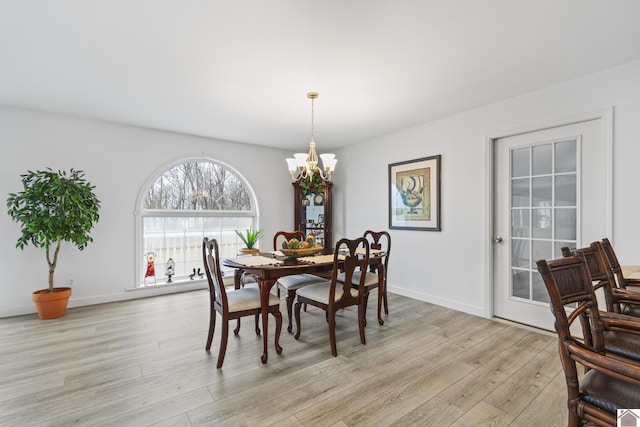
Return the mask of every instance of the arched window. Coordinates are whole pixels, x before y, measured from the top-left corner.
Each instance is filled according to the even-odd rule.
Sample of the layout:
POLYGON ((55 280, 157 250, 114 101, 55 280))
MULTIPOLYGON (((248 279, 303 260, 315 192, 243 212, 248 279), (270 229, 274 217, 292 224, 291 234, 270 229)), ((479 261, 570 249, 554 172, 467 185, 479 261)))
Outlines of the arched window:
POLYGON ((139 287, 154 286, 169 283, 188 282, 205 278, 202 258, 202 241, 204 236, 218 239, 222 257, 235 257, 242 244, 234 230, 243 230, 249 227, 258 228, 258 212, 254 193, 243 177, 229 166, 210 159, 199 158, 175 164, 146 183, 139 196, 138 205, 140 209, 137 216, 140 232, 138 281, 139 287), (171 278, 166 274, 173 272, 171 278))

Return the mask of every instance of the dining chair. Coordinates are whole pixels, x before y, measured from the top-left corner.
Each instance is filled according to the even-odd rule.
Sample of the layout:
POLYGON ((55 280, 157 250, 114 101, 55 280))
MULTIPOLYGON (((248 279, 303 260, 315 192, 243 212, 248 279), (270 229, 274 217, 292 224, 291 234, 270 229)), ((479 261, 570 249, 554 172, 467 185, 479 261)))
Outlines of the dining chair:
POLYGON ((640 287, 640 266, 636 265, 621 265, 610 241, 608 238, 603 238, 601 242, 604 250, 614 271, 616 278, 619 282, 619 286, 626 289, 628 286, 635 287, 640 287))
POLYGON ((627 290, 633 292, 637 292, 640 288, 640 278, 636 277, 626 277, 625 270, 635 276, 639 273, 635 271, 638 267, 627 266, 625 269, 619 262, 616 253, 613 248, 613 247, 608 238, 603 238, 601 244, 604 252, 613 272, 618 289, 627 290))
POLYGON ((552 313, 555 317, 555 327, 558 337, 558 347, 567 386, 568 424, 571 427, 583 425, 616 426, 617 416, 617 409, 636 408, 640 403, 640 365, 636 362, 616 359, 605 353, 602 333, 603 327, 585 259, 581 256, 571 256, 550 261, 537 260, 537 266, 550 296, 552 313), (577 318, 582 328, 591 327, 594 332, 591 340, 580 340, 572 337, 570 329, 577 318), (578 366, 584 367, 584 373, 578 373, 578 366), (565 308, 568 304, 572 307, 569 311, 565 308))
MULTIPOLYGON (((278 291, 278 297, 280 293, 280 288, 287 292, 285 297, 287 309, 288 321, 287 331, 292 334, 292 320, 293 316, 292 312, 297 290, 303 287, 313 284, 325 281, 327 279, 311 274, 297 274, 280 277, 276 282, 276 287, 278 291)), ((302 231, 297 230, 292 232, 284 231, 278 231, 273 237, 274 250, 280 249, 283 241, 288 241, 295 237, 300 241, 304 241, 306 237, 302 231)))
MULTIPOLYGON (((571 250, 565 247, 561 249, 564 257, 576 256, 584 259, 592 286, 592 294, 598 310, 598 316, 602 321, 603 349, 614 357, 620 357, 640 361, 640 318, 620 314, 620 300, 613 292, 614 281, 612 273, 601 247, 600 242, 593 242, 590 246, 571 250), (599 310, 601 306, 598 302, 596 293, 598 289, 603 289, 606 303, 606 311, 599 310)), ((595 338, 588 336, 595 333, 587 324, 583 329, 585 341, 595 338)), ((592 312, 588 311, 587 316, 592 312)))
POLYGON ((331 279, 304 287, 297 291, 297 300, 295 306, 296 329, 295 340, 299 339, 301 331, 301 304, 308 304, 320 308, 326 312, 328 323, 331 352, 333 356, 337 357, 336 332, 336 311, 351 306, 358 306, 358 321, 361 343, 366 344, 364 326, 365 298, 364 300, 365 289, 364 280, 369 261, 369 243, 363 236, 353 240, 341 238, 336 244, 333 256, 334 267, 331 275, 331 279), (352 280, 355 273, 361 273, 357 289, 352 286, 352 280), (337 279, 340 269, 344 272, 345 280, 340 283, 337 279))
MULTIPOLYGON (((256 334, 261 335, 258 326, 258 317, 261 311, 260 291, 255 288, 247 288, 235 289, 227 291, 222 280, 219 251, 217 239, 203 238, 202 252, 205 270, 209 285, 210 303, 210 319, 208 336, 205 350, 210 351, 215 328, 217 313, 222 317, 222 329, 217 368, 221 368, 224 361, 228 338, 228 328, 230 320, 253 315, 256 320, 256 334)), ((268 311, 276 318, 275 347, 278 354, 282 352, 279 341, 282 325, 282 317, 279 307, 280 301, 276 296, 269 294, 268 311)), ((238 336, 240 322, 234 331, 234 335, 238 336)))
POLYGON ((640 293, 629 289, 620 287, 618 283, 624 283, 626 279, 617 280, 616 273, 621 275, 619 263, 615 269, 610 262, 611 256, 617 264, 616 254, 608 255, 607 251, 613 250, 608 242, 606 238, 609 249, 605 249, 603 242, 594 242, 587 248, 577 249, 570 251, 566 248, 562 248, 563 255, 580 253, 585 257, 593 282, 599 282, 595 289, 602 287, 605 295, 607 312, 620 313, 636 317, 640 319, 640 293))
POLYGON ((597 292, 601 289, 604 295, 606 308, 607 311, 621 313, 616 308, 614 297, 612 293, 612 285, 611 280, 613 276, 611 270, 604 264, 601 252, 596 244, 598 242, 593 242, 590 246, 579 248, 575 248, 571 249, 567 247, 562 247, 561 250, 563 257, 580 256, 584 258, 590 275, 594 292, 598 298, 597 292))
MULTIPOLYGON (((386 231, 377 232, 368 230, 364 233, 364 237, 368 240, 372 256, 378 256, 372 252, 376 250, 382 251, 380 257, 379 262, 373 263, 370 262, 369 269, 366 273, 364 278, 365 296, 365 327, 366 325, 366 311, 370 291, 377 288, 378 290, 378 303, 377 307, 378 321, 380 325, 384 324, 382 317, 382 306, 384 303, 384 311, 388 316, 387 285, 387 276, 391 245, 391 235, 386 231)), ((353 287, 358 287, 360 282, 360 272, 355 272, 352 281, 353 287)), ((345 273, 338 274, 338 281, 344 282, 345 278, 345 273)))

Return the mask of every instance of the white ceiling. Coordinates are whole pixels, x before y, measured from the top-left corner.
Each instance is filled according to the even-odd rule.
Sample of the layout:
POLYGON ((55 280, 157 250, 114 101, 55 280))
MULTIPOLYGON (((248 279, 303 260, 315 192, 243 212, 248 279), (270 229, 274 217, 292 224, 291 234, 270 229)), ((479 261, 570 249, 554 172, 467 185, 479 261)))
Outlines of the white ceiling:
POLYGON ((640 0, 164 0, 0 0, 0 104, 64 113, 165 130, 306 152, 310 131, 310 102, 305 93, 312 90, 321 93, 315 105, 316 141, 321 152, 619 65, 640 58, 640 0))

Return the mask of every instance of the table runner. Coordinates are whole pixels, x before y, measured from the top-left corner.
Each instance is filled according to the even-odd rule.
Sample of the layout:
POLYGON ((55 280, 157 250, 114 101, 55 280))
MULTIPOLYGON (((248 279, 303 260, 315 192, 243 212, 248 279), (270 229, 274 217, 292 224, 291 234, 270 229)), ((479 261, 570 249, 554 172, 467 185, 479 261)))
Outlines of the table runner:
POLYGON ((249 256, 243 257, 229 259, 229 261, 236 263, 243 266, 248 267, 266 265, 275 265, 282 264, 283 261, 274 258, 270 258, 263 256, 249 256))

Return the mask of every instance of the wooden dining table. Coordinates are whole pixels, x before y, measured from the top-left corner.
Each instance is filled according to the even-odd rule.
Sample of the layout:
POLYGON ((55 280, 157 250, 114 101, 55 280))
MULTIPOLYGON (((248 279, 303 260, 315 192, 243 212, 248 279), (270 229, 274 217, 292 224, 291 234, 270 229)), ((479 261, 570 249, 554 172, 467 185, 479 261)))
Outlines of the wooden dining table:
MULTIPOLYGON (((262 363, 267 363, 268 357, 268 310, 269 294, 278 278, 289 275, 304 274, 316 274, 325 276, 334 269, 333 255, 322 255, 313 257, 313 262, 309 262, 307 258, 289 258, 280 259, 261 256, 230 259, 223 260, 223 265, 234 269, 234 286, 239 289, 241 285, 241 278, 244 273, 252 274, 256 277, 260 292, 262 322, 263 352, 261 359, 262 363)), ((381 258, 373 255, 369 264, 382 268, 382 263, 374 261, 381 258)), ((383 275, 379 270, 380 284, 379 293, 382 293, 384 284, 383 275)), ((337 267, 340 268, 340 262, 337 267)))

